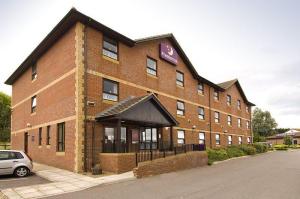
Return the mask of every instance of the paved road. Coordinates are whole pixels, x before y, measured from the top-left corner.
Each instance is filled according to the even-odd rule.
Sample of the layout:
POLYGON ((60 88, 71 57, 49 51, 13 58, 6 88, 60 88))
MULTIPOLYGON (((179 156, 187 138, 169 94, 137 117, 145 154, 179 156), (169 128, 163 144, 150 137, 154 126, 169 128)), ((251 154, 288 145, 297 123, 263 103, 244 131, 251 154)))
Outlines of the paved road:
POLYGON ((300 150, 291 152, 276 152, 250 157, 232 160, 215 165, 173 173, 115 184, 95 187, 87 190, 57 196, 50 198, 61 199, 91 198, 104 199, 125 199, 129 198, 150 199, 158 198, 169 199, 178 198, 217 199, 300 199, 300 150))
POLYGON ((29 176, 24 178, 17 178, 12 175, 4 176, 0 176, 0 190, 9 188, 13 188, 18 187, 31 185, 48 183, 51 182, 47 180, 38 176, 33 173, 29 176))

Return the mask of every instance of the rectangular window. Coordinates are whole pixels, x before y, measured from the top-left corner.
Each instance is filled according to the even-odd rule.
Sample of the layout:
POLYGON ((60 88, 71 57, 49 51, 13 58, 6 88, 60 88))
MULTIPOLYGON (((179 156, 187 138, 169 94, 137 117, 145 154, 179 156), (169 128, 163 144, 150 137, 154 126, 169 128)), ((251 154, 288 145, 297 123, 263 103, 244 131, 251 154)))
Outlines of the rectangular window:
POLYGON ((203 83, 199 83, 198 86, 198 93, 203 95, 204 93, 204 84, 203 83))
POLYGON ((118 43, 115 41, 109 38, 105 37, 104 36, 103 43, 103 48, 102 52, 104 56, 106 56, 115 60, 118 60, 118 43))
POLYGON ((184 102, 180 101, 177 101, 177 115, 182 115, 182 117, 185 113, 185 107, 184 102))
POLYGON ((37 77, 37 67, 35 63, 32 67, 32 80, 36 79, 37 77))
POLYGON ((214 100, 217 100, 218 102, 219 98, 219 92, 216 90, 214 90, 214 100))
POLYGON ((185 142, 185 132, 182 130, 178 130, 177 133, 178 137, 177 138, 177 143, 180 144, 184 144, 185 142))
POLYGON ((157 76, 157 61, 151 58, 147 57, 147 73, 151 75, 157 76))
POLYGON ((228 138, 228 145, 232 145, 232 135, 229 135, 228 138))
POLYGON ((37 144, 42 145, 42 128, 40 126, 39 131, 39 143, 37 144))
POLYGON ((118 83, 110 80, 104 79, 103 80, 103 99, 106 100, 114 101, 118 101, 118 92, 119 94, 118 87, 118 83))
POLYGON ((176 71, 176 84, 183 87, 184 85, 184 74, 182 72, 176 71))
POLYGON ((246 106, 246 113, 249 113, 249 106, 246 106))
POLYGON ((36 112, 37 101, 37 97, 35 96, 34 95, 31 99, 31 113, 32 113, 36 112))
POLYGON ((106 144, 107 142, 112 143, 114 142, 114 136, 115 132, 114 134, 115 129, 113 128, 106 127, 104 128, 105 140, 106 144))
POLYGON ((237 107, 240 111, 241 109, 241 101, 239 100, 237 100, 237 107))
POLYGON ((247 143, 250 144, 251 144, 251 138, 249 137, 247 137, 247 143))
POLYGON ((220 123, 220 113, 219 112, 216 112, 214 113, 215 123, 220 123))
POLYGON ((250 122, 248 120, 246 123, 247 129, 250 129, 250 122))
POLYGON ((205 133, 204 132, 200 132, 199 135, 199 144, 205 144, 205 133))
POLYGON ((65 150, 65 123, 58 123, 57 126, 57 151, 60 152, 64 152, 65 150))
POLYGON ((231 96, 229 95, 227 95, 227 105, 230 106, 231 104, 231 96))
POLYGON ((243 144, 242 143, 242 137, 240 136, 239 135, 238 140, 239 145, 243 144))
POLYGON ((230 115, 227 116, 227 121, 229 126, 232 126, 232 116, 230 115))
POLYGON ((47 126, 47 137, 46 141, 47 139, 46 144, 49 145, 50 145, 50 138, 51 140, 50 130, 51 126, 47 126))
POLYGON ((242 125, 241 122, 241 118, 238 118, 238 126, 240 129, 242 125))
POLYGON ((200 120, 204 120, 205 118, 205 112, 203 107, 198 107, 198 116, 200 120))
POLYGON ((216 134, 215 137, 216 141, 216 145, 220 145, 220 134, 216 134))

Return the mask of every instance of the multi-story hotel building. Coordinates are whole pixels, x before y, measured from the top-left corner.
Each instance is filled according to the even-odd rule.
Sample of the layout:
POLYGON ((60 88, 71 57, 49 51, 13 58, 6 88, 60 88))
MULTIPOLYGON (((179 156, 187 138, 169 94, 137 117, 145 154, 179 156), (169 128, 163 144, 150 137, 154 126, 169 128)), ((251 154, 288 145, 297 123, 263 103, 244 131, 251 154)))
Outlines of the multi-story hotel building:
POLYGON ((103 165, 110 161, 109 156, 100 156, 104 152, 131 152, 150 149, 159 150, 161 146, 168 147, 185 144, 204 144, 208 147, 213 147, 251 143, 251 107, 255 105, 248 101, 237 79, 219 84, 215 84, 199 75, 173 35, 168 34, 133 40, 107 27, 74 9, 72 9, 47 36, 7 80, 5 84, 12 85, 12 129, 11 136, 12 148, 25 150, 35 161, 77 172, 88 170, 97 163, 103 165))

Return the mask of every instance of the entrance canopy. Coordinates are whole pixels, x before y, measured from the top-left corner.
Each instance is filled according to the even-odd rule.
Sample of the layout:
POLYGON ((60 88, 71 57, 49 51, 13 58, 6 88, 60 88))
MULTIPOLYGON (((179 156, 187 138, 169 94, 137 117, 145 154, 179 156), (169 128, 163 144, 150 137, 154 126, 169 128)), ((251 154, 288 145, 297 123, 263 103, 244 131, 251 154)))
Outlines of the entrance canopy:
POLYGON ((165 127, 176 126, 179 124, 176 120, 160 102, 154 94, 150 94, 145 96, 135 97, 130 97, 118 103, 111 107, 96 115, 96 120, 100 122, 113 122, 120 121, 124 124, 132 124, 146 126, 165 127))

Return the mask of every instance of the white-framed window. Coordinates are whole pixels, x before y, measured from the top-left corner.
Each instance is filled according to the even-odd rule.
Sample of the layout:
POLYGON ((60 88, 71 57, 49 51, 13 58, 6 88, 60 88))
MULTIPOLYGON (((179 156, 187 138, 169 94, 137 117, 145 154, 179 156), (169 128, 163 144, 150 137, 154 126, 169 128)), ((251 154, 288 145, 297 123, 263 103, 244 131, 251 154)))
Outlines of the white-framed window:
POLYGON ((118 43, 114 40, 107 37, 104 37, 103 40, 103 47, 102 51, 103 55, 115 60, 118 60, 118 43))
POLYGON ((227 105, 230 106, 231 104, 231 95, 227 95, 227 99, 226 97, 227 101, 227 105))
POLYGON ((203 107, 198 107, 198 116, 200 120, 205 120, 205 112, 203 107))
POLYGON ((246 123, 247 129, 250 129, 250 121, 247 121, 246 123))
POLYGON ((118 101, 118 92, 119 94, 118 87, 118 83, 107 79, 103 79, 103 99, 106 100, 114 101, 118 101))
POLYGON ((240 135, 238 138, 238 144, 241 145, 242 143, 242 137, 240 135))
POLYGON ((37 100, 37 96, 36 95, 32 97, 31 100, 31 113, 32 113, 36 112, 37 100))
POLYGON ((247 143, 250 144, 251 144, 251 137, 247 137, 247 143))
POLYGON ((184 130, 177 130, 177 143, 180 144, 184 144, 185 142, 185 134, 184 130))
POLYGON ((199 144, 205 144, 205 133, 204 132, 200 132, 199 135, 199 144))
POLYGON ((199 83, 198 86, 198 93, 203 95, 204 93, 204 84, 203 83, 199 83))
POLYGON ((176 84, 183 87, 184 85, 184 74, 182 72, 178 71, 176 71, 176 84))
POLYGON ((215 123, 220 123, 220 113, 219 112, 215 112, 214 115, 215 123))
POLYGON ((240 129, 242 125, 241 118, 238 118, 238 126, 240 129))
POLYGON ((179 115, 184 116, 185 112, 185 107, 184 102, 180 101, 177 101, 177 115, 179 115))
POLYGON ((147 73, 154 76, 157 76, 157 62, 156 60, 149 57, 147 57, 147 73))
POLYGON ((37 65, 35 64, 33 65, 32 66, 32 80, 35 80, 37 77, 37 65))
POLYGON ((240 111, 241 109, 241 101, 239 100, 237 100, 237 107, 240 111))
POLYGON ((216 90, 214 90, 214 100, 218 101, 219 99, 219 92, 216 90))
POLYGON ((227 117, 227 122, 229 126, 232 126, 232 117, 233 116, 229 115, 227 117))
POLYGON ((220 134, 216 134, 215 137, 216 145, 220 145, 220 134))
POLYGON ((228 145, 232 145, 232 135, 228 135, 228 145))

